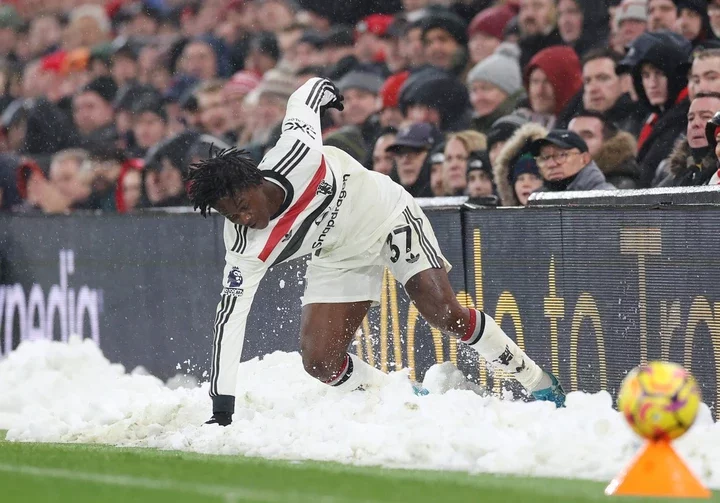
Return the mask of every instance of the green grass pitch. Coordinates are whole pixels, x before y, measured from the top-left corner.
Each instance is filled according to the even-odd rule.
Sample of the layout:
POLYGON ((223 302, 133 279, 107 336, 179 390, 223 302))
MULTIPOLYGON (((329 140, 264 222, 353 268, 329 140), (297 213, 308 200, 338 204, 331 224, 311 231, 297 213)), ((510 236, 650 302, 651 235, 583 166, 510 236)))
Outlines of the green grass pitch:
MULTIPOLYGON (((475 475, 459 473, 361 468, 329 463, 303 462, 282 462, 232 456, 213 456, 171 451, 118 448, 108 446, 65 444, 15 443, 4 441, 5 433, 0 431, 0 501, 10 503, 19 502, 118 503, 137 502, 170 503, 196 502, 328 503, 414 503, 429 502, 576 503, 610 501, 603 493, 605 484, 584 481, 475 475)), ((618 498, 621 502, 634 503, 666 500, 618 498)), ((717 492, 710 501, 720 502, 717 492)))

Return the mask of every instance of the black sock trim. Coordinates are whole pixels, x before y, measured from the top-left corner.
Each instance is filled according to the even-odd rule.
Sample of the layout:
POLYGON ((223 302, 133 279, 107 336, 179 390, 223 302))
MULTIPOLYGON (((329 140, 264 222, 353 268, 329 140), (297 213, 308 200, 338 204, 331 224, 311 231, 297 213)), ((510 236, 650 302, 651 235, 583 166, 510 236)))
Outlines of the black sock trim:
POLYGON ((226 413, 231 415, 234 413, 235 405, 235 397, 230 395, 218 395, 216 396, 212 396, 213 408, 213 414, 218 413, 226 413))
POLYGON ((331 386, 335 387, 339 386, 345 383, 349 379, 352 374, 354 367, 352 359, 348 354, 347 359, 348 357, 348 363, 347 368, 344 374, 340 379, 340 380, 331 386))

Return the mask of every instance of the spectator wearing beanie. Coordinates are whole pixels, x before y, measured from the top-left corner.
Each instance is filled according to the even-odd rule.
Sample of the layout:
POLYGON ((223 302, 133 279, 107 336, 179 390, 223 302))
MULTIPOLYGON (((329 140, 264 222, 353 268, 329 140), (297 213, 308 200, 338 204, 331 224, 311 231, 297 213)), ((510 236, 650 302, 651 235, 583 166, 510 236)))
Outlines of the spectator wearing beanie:
POLYGON ((487 134, 487 148, 492 166, 496 165, 498 156, 505 144, 519 128, 529 121, 526 117, 518 113, 514 113, 503 117, 494 122, 487 134))
POLYGON ((469 43, 468 41, 469 56, 471 63, 475 65, 494 53, 497 48, 502 42, 504 38, 503 32, 508 23, 515 15, 514 9, 507 5, 486 8, 478 13, 472 20, 469 26, 468 31, 469 43))
POLYGON ((467 34, 467 26, 463 20, 451 12, 442 10, 433 10, 422 22, 422 38, 424 58, 428 64, 460 76, 465 72, 469 60, 466 46, 468 41, 467 34))
POLYGON ((468 157, 467 168, 467 194, 470 199, 479 198, 485 198, 494 196, 494 192, 493 173, 488 154, 486 150, 478 150, 470 153, 468 157))
POLYGON ((131 152, 132 157, 143 157, 149 149, 160 142, 166 137, 168 130, 168 118, 160 100, 150 98, 146 98, 136 103, 132 111, 132 130, 135 147, 131 152))
POLYGON ((535 140, 546 137, 548 130, 536 123, 527 123, 517 129, 502 148, 494 164, 493 162, 494 178, 502 206, 525 206, 531 193, 541 188, 543 183, 535 160, 529 151, 530 144, 535 140))
POLYGON ((377 114, 378 110, 378 96, 384 80, 375 73, 360 71, 353 71, 344 76, 337 84, 338 88, 344 97, 344 109, 340 114, 343 124, 347 126, 352 126, 358 129, 367 149, 372 146, 380 131, 381 127, 377 114))
POLYGON ((467 88, 453 75, 436 68, 429 67, 412 74, 401 88, 399 102, 403 114, 410 123, 428 122, 445 132, 460 131, 469 128, 471 116, 471 108, 467 88))
POLYGON ((496 120, 512 112, 518 106, 518 102, 526 95, 522 83, 522 76, 518 61, 519 55, 519 49, 515 44, 503 43, 496 52, 473 67, 468 74, 467 83, 470 93, 470 100, 474 110, 474 116, 472 120, 472 128, 482 133, 487 133, 496 120))
POLYGON ((400 73, 390 76, 383 84, 379 92, 380 95, 381 107, 379 119, 382 127, 390 127, 399 128, 404 119, 404 117, 399 105, 399 96, 402 86, 410 75, 409 71, 405 71, 400 73))
POLYGON ((338 25, 331 28, 324 40, 323 49, 326 59, 326 64, 331 66, 336 64, 343 59, 350 56, 356 60, 355 56, 353 28, 345 25, 338 25))
POLYGON ((273 68, 265 74, 260 83, 246 98, 249 104, 255 102, 256 104, 247 118, 247 123, 238 141, 239 145, 253 144, 262 150, 270 138, 274 128, 282 122, 289 97, 297 88, 297 81, 294 76, 273 68))
POLYGON ((538 52, 529 63, 524 72, 525 86, 527 90, 532 116, 531 120, 542 123, 548 128, 552 128, 558 116, 570 102, 582 89, 582 74, 579 60, 574 50, 566 46, 553 46, 538 52))
POLYGON ((97 78, 89 83, 74 96, 72 105, 73 109, 73 120, 83 140, 105 141, 114 142, 117 138, 117 131, 114 124, 114 110, 112 104, 117 92, 117 86, 111 77, 106 76, 97 78))
POLYGON ((254 73, 259 76, 262 76, 271 69, 275 68, 281 56, 280 49, 276 38, 274 34, 267 32, 262 32, 255 35, 251 40, 248 54, 245 63, 245 70, 254 73))
POLYGON ((436 144, 429 154, 430 174, 430 189, 434 197, 443 197, 446 195, 444 182, 443 179, 443 170, 445 159, 445 141, 436 144))
POLYGON ((706 41, 716 39, 710 23, 710 18, 708 12, 708 0, 674 0, 677 7, 678 17, 676 25, 679 32, 695 47, 701 45, 706 41))
POLYGON ((669 32, 643 33, 631 46, 627 56, 620 62, 619 69, 631 71, 634 87, 641 105, 652 112, 647 118, 639 135, 637 160, 640 166, 641 173, 640 188, 649 187, 660 163, 670 155, 676 139, 686 131, 688 110, 690 105, 688 97, 686 65, 692 50, 689 42, 679 34, 669 32), (643 74, 651 77, 644 79, 643 74), (649 83, 646 89, 645 81, 649 83))

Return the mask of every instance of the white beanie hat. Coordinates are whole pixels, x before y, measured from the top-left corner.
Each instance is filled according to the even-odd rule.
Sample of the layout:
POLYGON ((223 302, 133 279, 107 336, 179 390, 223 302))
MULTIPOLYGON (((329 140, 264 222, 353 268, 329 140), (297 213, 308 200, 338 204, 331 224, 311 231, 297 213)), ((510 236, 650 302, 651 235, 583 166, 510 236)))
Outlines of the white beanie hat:
POLYGON ((520 51, 519 47, 515 44, 506 42, 499 45, 495 52, 475 65, 468 74, 467 83, 469 86, 472 82, 481 81, 490 83, 501 89, 509 95, 513 94, 522 88, 522 77, 519 63, 520 51))

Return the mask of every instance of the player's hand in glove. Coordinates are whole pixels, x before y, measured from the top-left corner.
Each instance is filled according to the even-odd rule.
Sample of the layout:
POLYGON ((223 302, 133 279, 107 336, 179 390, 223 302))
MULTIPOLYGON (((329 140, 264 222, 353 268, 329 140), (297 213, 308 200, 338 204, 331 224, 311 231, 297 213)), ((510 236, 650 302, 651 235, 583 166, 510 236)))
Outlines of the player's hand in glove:
POLYGON ((327 109, 336 109, 340 111, 344 111, 344 98, 335 84, 331 80, 324 79, 321 84, 322 88, 322 94, 319 101, 319 110, 322 116, 327 109))

